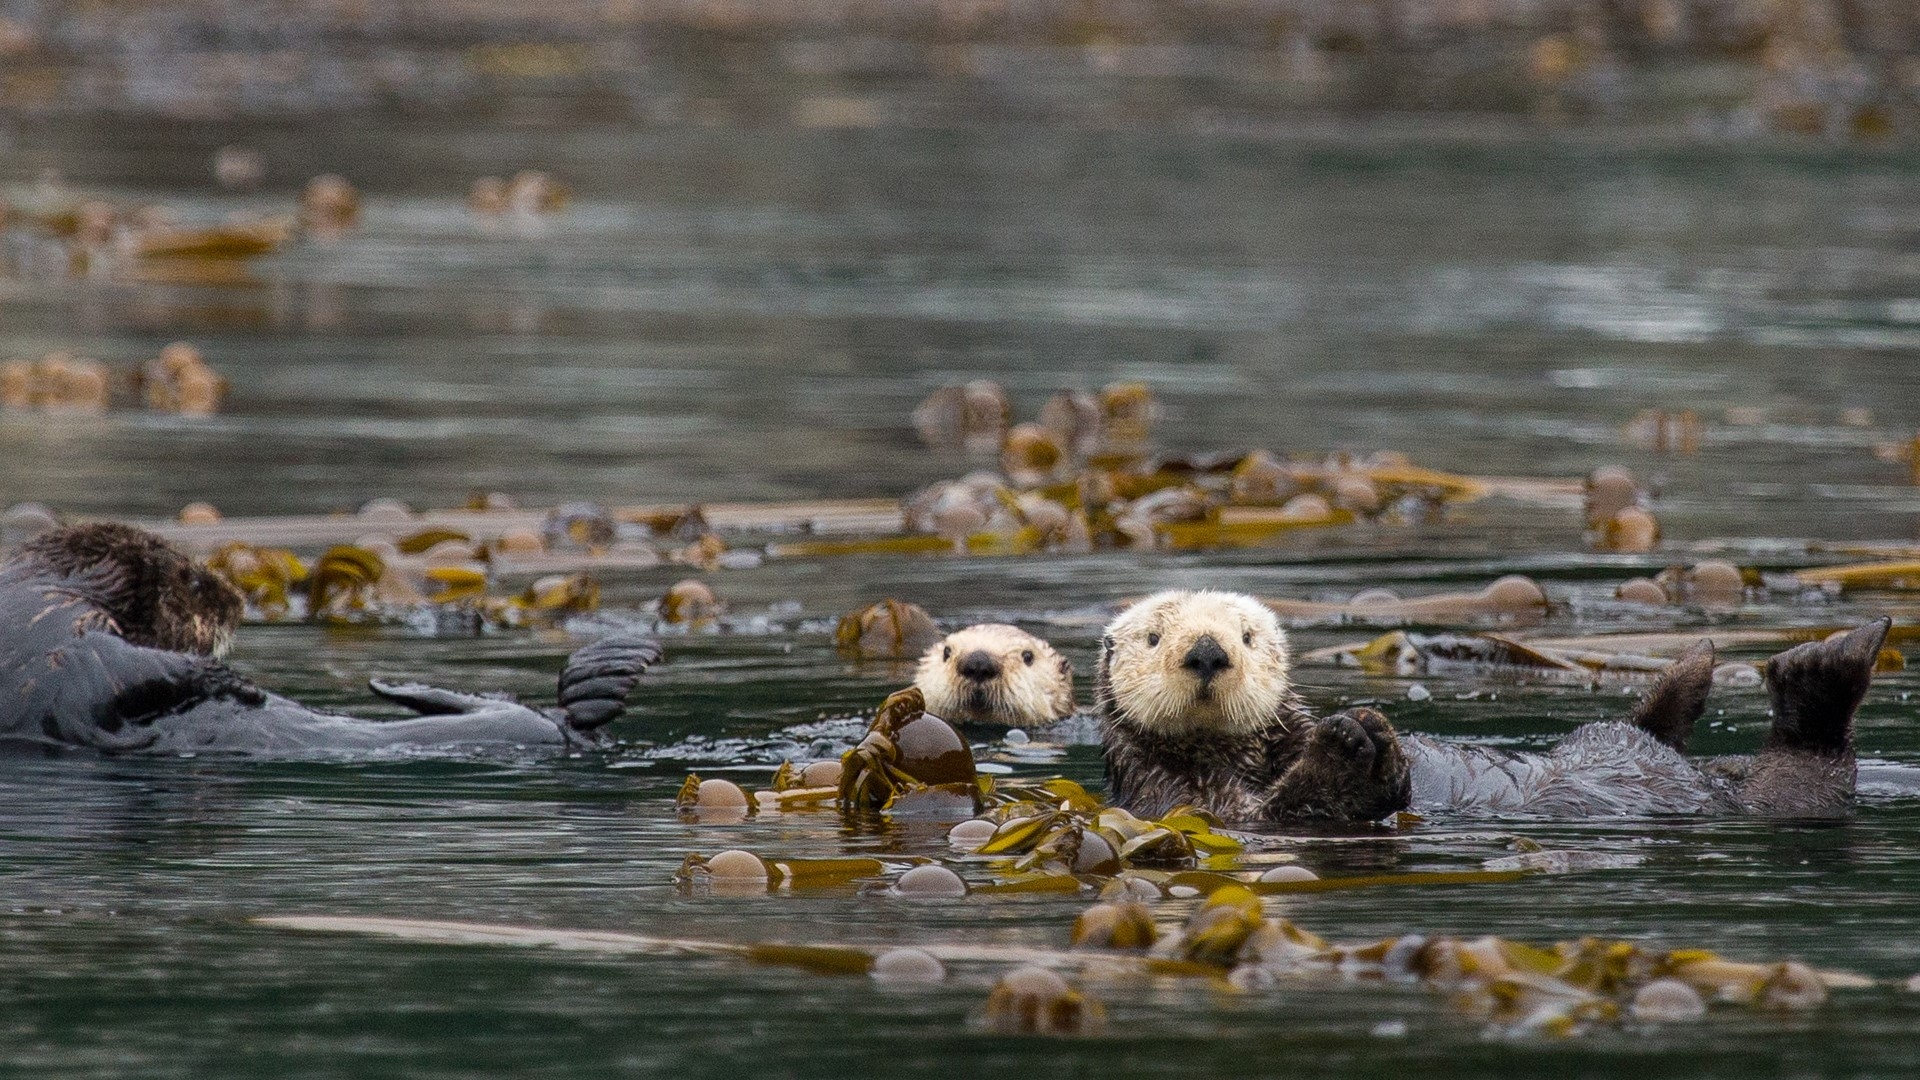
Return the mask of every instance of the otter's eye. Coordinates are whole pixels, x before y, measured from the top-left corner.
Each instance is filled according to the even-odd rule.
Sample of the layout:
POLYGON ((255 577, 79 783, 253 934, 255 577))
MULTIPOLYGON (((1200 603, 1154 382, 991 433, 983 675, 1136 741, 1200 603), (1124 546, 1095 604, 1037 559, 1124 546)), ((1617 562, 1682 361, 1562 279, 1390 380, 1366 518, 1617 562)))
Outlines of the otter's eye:
POLYGON ((1162 636, 1156 632, 1150 632, 1147 637, 1147 642, 1150 647, 1157 647, 1162 636))
POLYGON ((943 647, 943 654, 942 656, 943 660, 950 660, 953 652, 951 646, 943 647))
POLYGON ((1030 650, 1024 650, 1022 653, 1022 658, 1025 664, 1029 666, 1033 664, 1036 655, 1030 650))
POLYGON ((1253 640, 1253 635, 1251 631, 1245 631, 1243 634, 1243 644, 1250 646, 1253 640))

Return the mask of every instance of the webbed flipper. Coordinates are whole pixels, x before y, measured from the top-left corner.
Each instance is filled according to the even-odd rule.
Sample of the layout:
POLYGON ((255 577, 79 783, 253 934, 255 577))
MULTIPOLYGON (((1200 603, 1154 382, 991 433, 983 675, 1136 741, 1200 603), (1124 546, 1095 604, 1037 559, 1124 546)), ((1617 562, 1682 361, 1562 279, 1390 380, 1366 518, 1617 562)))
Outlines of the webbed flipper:
POLYGON ((409 709, 422 716, 451 715, 472 712, 513 700, 501 695, 480 695, 455 691, 420 683, 391 683, 376 679, 368 679, 368 687, 376 696, 409 709))
POLYGON ((1891 627, 1891 619, 1883 616, 1840 637, 1800 645, 1774 656, 1767 662, 1765 673, 1774 720, 1763 748, 1837 757, 1850 753, 1853 743, 1853 717, 1871 683, 1879 653, 1891 627))
POLYGON ((1673 749, 1685 753, 1696 723, 1703 714, 1712 687, 1715 653, 1711 640, 1702 639, 1668 666, 1634 709, 1629 721, 1673 749))
POLYGON ((559 678, 559 703, 569 726, 578 731, 594 731, 617 719, 625 710, 628 696, 643 673, 664 655, 658 640, 630 635, 614 635, 596 641, 574 652, 559 678))

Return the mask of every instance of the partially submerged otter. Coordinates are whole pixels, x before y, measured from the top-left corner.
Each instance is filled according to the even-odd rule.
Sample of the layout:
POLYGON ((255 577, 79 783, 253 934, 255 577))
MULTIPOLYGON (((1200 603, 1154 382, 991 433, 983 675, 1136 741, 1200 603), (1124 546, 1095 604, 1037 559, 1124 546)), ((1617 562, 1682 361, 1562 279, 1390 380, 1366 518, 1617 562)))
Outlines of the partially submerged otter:
POLYGON ((586 743, 621 713, 638 676, 661 655, 658 643, 644 639, 606 638, 574 653, 560 677, 560 709, 536 710, 504 697, 470 695, 418 685, 371 684, 376 692, 423 715, 413 719, 382 721, 318 712, 261 689, 219 662, 240 619, 243 600, 230 585, 151 534, 123 525, 97 524, 58 530, 36 538, 0 568, 0 743, 84 746, 119 752, 154 753, 221 752, 280 756, 387 748, 586 743))
POLYGON ((1031 728, 1062 720, 1074 712, 1072 664, 1041 638, 1009 624, 976 624, 953 633, 930 647, 921 657, 913 682, 924 696, 928 710, 956 724, 1002 728, 1031 728))
POLYGON ((1170 591, 1149 596, 1130 607, 1108 626, 1102 640, 1094 694, 1114 804, 1154 817, 1182 804, 1198 805, 1232 821, 1304 818, 1373 819, 1406 806, 1409 767, 1388 723, 1376 711, 1361 709, 1322 718, 1310 716, 1293 693, 1287 640, 1272 612, 1254 598, 1231 593, 1170 591))
POLYGON ((1379 713, 1362 709, 1321 719, 1305 713, 1289 682, 1287 640, 1270 612, 1251 597, 1216 592, 1165 592, 1144 599, 1113 621, 1103 641, 1096 696, 1114 799, 1121 806, 1151 814, 1188 802, 1239 820, 1370 819, 1394 810, 1508 811, 1561 816, 1721 812, 1746 812, 1799 816, 1839 813, 1851 804, 1855 775, 1851 725, 1891 621, 1882 618, 1835 640, 1800 645, 1773 658, 1766 667, 1775 723, 1759 755, 1694 764, 1683 753, 1711 686, 1713 651, 1705 641, 1668 668, 1628 721, 1587 724, 1545 754, 1515 753, 1396 734, 1379 713))

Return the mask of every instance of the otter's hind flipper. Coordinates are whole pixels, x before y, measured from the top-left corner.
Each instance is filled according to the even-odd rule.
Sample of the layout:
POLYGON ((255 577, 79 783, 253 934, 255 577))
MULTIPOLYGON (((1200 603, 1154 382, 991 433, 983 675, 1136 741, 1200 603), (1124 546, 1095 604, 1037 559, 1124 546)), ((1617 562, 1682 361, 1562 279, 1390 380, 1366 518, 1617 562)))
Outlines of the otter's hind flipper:
POLYGON ((614 635, 594 642, 572 653, 559 679, 559 703, 566 715, 567 723, 576 730, 589 731, 605 726, 624 713, 627 697, 643 673, 664 655, 658 640, 636 636, 614 635))
POLYGON ((418 683, 390 683, 377 679, 368 679, 368 687, 376 696, 425 716, 462 714, 513 701, 510 697, 502 695, 482 695, 465 693, 418 683))
POLYGON ((1711 640, 1702 639, 1669 665, 1634 709, 1629 721, 1673 749, 1685 753, 1696 723, 1703 714, 1712 687, 1715 653, 1711 640))
POLYGON ((1766 665, 1765 674, 1773 711, 1773 725, 1763 747, 1768 750, 1787 750, 1837 757, 1852 751, 1852 718, 1870 685, 1877 657, 1891 627, 1891 619, 1884 616, 1837 638, 1803 644, 1772 657, 1766 665))

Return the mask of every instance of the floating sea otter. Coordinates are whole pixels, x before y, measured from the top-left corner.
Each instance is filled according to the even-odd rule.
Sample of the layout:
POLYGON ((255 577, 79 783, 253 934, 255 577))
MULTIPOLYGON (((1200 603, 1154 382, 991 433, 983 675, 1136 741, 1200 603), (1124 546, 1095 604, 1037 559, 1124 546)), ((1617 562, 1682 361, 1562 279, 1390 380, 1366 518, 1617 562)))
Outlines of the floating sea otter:
POLYGON ((1627 721, 1585 724, 1548 753, 1514 753, 1397 734, 1379 712, 1362 708, 1318 719, 1305 712, 1290 683, 1288 643, 1270 610, 1251 597, 1228 593, 1168 591, 1145 598, 1110 623, 1103 640, 1095 695, 1115 804, 1152 816, 1189 802, 1235 820, 1372 819, 1399 810, 1527 813, 1560 816, 1734 812, 1806 816, 1844 813, 1855 790, 1852 716, 1869 686, 1876 656, 1891 623, 1883 618, 1833 640, 1802 645, 1773 657, 1766 672, 1775 720, 1758 755, 1693 763, 1683 753, 1711 686, 1713 649, 1704 641, 1669 667, 1627 721))
POLYGON ((0 743, 83 746, 133 754, 202 752, 289 756, 387 748, 594 743, 600 729, 619 715, 640 674, 661 655, 658 643, 638 638, 607 638, 574 652, 559 680, 559 709, 536 710, 504 697, 471 695, 414 684, 371 684, 377 694, 422 714, 419 718, 383 721, 319 712, 261 689, 220 662, 242 614, 242 599, 233 587, 151 534, 123 525, 97 524, 55 530, 33 540, 0 568, 0 743))
POLYGON ((958 725, 999 728, 1034 728, 1062 720, 1074 712, 1072 668, 1070 662, 1039 637, 1011 625, 990 623, 973 625, 953 633, 928 648, 916 669, 914 684, 924 696, 927 710, 958 725))

